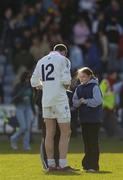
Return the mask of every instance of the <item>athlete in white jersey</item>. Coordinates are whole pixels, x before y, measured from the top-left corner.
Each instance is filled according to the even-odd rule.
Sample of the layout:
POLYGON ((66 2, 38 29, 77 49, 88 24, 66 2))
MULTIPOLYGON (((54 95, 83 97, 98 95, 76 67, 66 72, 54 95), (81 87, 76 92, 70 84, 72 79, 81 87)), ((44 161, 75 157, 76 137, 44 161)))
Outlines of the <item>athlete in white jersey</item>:
POLYGON ((60 130, 59 155, 60 157, 59 160, 59 169, 66 170, 71 170, 71 167, 67 166, 67 162, 66 157, 67 156, 69 140, 71 132, 70 125, 70 110, 67 96, 66 92, 66 88, 70 85, 71 80, 70 69, 70 60, 65 57, 67 53, 67 49, 65 45, 63 44, 58 44, 54 47, 54 51, 51 52, 40 60, 38 62, 31 78, 31 83, 32 87, 42 88, 43 90, 42 104, 43 110, 43 115, 46 127, 46 132, 45 145, 49 170, 55 169, 56 167, 54 157, 54 137, 56 130, 56 120, 57 120, 60 130))
POLYGON ((64 86, 67 85, 69 85, 71 80, 70 69, 70 61, 65 57, 58 52, 56 51, 52 51, 46 56, 39 60, 37 64, 31 79, 31 83, 33 87, 40 85, 44 86, 43 87, 43 92, 42 105, 43 107, 47 107, 52 106, 65 101, 67 100, 66 90, 64 86))

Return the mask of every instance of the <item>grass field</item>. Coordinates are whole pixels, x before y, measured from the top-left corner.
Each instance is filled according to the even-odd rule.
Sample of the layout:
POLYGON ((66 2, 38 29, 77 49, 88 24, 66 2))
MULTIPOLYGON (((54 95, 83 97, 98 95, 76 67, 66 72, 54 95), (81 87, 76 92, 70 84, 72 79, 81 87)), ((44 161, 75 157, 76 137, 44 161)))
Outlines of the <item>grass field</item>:
POLYGON ((115 139, 111 139, 101 138, 100 143, 101 154, 100 157, 100 173, 86 173, 83 171, 81 171, 81 163, 81 159, 83 155, 83 146, 81 142, 80 138, 75 139, 75 138, 71 139, 70 148, 70 150, 68 156, 69 164, 73 166, 73 167, 80 168, 80 170, 76 173, 72 174, 68 173, 50 173, 48 174, 43 171, 40 160, 39 152, 39 148, 40 144, 39 137, 36 137, 34 142, 32 145, 32 151, 27 153, 28 152, 23 152, 22 148, 20 146, 20 150, 15 152, 10 149, 9 145, 9 141, 1 140, 1 137, 0 140, 0 180, 54 180, 61 180, 65 179, 70 180, 115 180, 123 180, 123 141, 122 141, 115 139))

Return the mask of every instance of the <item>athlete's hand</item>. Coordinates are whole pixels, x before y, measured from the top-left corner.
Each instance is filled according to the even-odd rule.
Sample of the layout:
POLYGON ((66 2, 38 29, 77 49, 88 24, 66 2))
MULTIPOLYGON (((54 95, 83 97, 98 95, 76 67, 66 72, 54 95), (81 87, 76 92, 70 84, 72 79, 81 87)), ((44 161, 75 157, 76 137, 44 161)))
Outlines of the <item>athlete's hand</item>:
POLYGON ((69 88, 69 85, 63 85, 66 90, 69 88))

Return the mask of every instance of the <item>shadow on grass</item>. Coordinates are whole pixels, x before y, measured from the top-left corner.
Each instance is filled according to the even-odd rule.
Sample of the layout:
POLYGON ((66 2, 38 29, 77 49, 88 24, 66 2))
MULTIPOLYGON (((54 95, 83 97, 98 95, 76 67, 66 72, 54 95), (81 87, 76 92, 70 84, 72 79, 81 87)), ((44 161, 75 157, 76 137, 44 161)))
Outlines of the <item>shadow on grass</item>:
POLYGON ((96 172, 96 174, 111 174, 113 172, 109 171, 98 171, 100 172, 96 172))
POLYGON ((113 172, 109 171, 99 171, 95 172, 85 172, 88 174, 111 174, 113 172))
POLYGON ((77 176, 82 175, 82 173, 77 171, 78 172, 45 172, 45 175, 48 175, 52 176, 50 175, 54 176, 58 175, 57 176, 59 175, 62 176, 60 175, 65 176, 77 176))
POLYGON ((80 171, 72 172, 44 172, 45 175, 50 175, 55 176, 56 175, 69 176, 79 176, 85 173, 88 174, 109 174, 113 173, 110 171, 106 171, 92 172, 87 172, 79 170, 80 171))

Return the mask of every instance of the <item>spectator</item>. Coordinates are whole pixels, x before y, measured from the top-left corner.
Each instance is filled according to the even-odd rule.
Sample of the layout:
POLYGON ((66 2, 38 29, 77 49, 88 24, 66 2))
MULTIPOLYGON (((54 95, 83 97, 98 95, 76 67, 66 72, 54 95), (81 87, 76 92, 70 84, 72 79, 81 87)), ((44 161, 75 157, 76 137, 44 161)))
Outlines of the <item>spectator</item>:
POLYGON ((86 50, 85 59, 85 65, 90 68, 95 72, 97 73, 101 73, 101 67, 102 69, 101 62, 101 54, 100 50, 97 45, 93 40, 94 39, 88 38, 90 39, 86 40, 85 45, 86 50))
POLYGON ((34 7, 30 6, 28 9, 28 15, 25 19, 27 24, 27 27, 31 28, 37 24, 38 18, 36 14, 36 11, 34 7))
POLYGON ((94 35, 97 34, 98 34, 98 32, 106 30, 105 29, 106 23, 105 16, 103 12, 100 12, 97 17, 92 23, 92 31, 94 35))
POLYGON ((32 55, 31 56, 30 52, 25 49, 19 47, 18 50, 19 51, 16 51, 14 56, 13 59, 13 63, 14 71, 17 73, 20 68, 24 66, 25 66, 26 69, 31 70, 33 67, 34 63, 34 59, 32 55))
POLYGON ((15 19, 13 19, 13 25, 14 37, 16 38, 17 37, 21 37, 22 33, 25 27, 26 29, 27 25, 24 18, 23 14, 20 13, 16 15, 18 16, 15 17, 15 19))
POLYGON ((30 136, 31 126, 34 119, 34 108, 32 105, 32 92, 31 87, 29 81, 30 77, 28 72, 24 72, 21 77, 20 82, 20 83, 16 85, 14 92, 13 102, 16 106, 16 115, 19 125, 19 130, 12 135, 10 139, 12 149, 17 150, 18 148, 17 143, 21 135, 23 134, 23 146, 24 150, 31 150, 30 143, 30 136))
POLYGON ((95 11, 96 5, 96 1, 94 0, 79 0, 79 9, 80 13, 82 11, 88 11, 90 13, 94 13, 95 11))
POLYGON ((69 50, 69 56, 71 63, 71 71, 74 72, 78 69, 82 68, 84 65, 84 60, 83 53, 79 46, 76 45, 72 45, 69 50))
POLYGON ((103 31, 99 31, 98 33, 99 37, 99 41, 101 53, 101 60, 102 68, 102 72, 104 72, 104 73, 108 71, 108 67, 109 53, 109 45, 107 37, 105 32, 103 31))
POLYGON ((23 47, 23 42, 21 38, 20 37, 16 37, 14 41, 13 48, 14 46, 13 51, 13 59, 12 63, 14 63, 14 57, 17 53, 21 53, 20 52, 23 47))
POLYGON ((73 28, 73 36, 74 44, 79 45, 83 45, 90 35, 90 30, 87 24, 84 19, 80 18, 82 19, 79 19, 76 23, 73 28))
POLYGON ((115 72, 111 72, 109 76, 105 79, 102 80, 100 86, 102 92, 103 98, 103 126, 105 129, 108 136, 115 136, 115 135, 119 137, 121 140, 123 137, 123 130, 119 124, 118 124, 115 112, 116 108, 116 95, 113 89, 113 85, 116 80, 117 74, 115 72))
POLYGON ((119 38, 120 35, 122 34, 123 30, 121 26, 118 22, 116 18, 112 16, 110 22, 106 25, 106 29, 107 35, 109 41, 109 45, 113 45, 111 44, 117 45, 119 38))
POLYGON ((30 48, 30 52, 33 56, 35 60, 36 61, 37 61, 43 57, 43 56, 47 55, 50 50, 50 48, 48 42, 46 38, 46 36, 44 36, 41 42, 39 37, 34 37, 32 41, 33 42, 31 47, 30 48))
POLYGON ((39 27, 42 34, 47 33, 48 33, 48 29, 50 24, 51 24, 53 18, 51 14, 48 13, 44 16, 43 17, 39 23, 39 27))
POLYGON ((3 89, 2 78, 0 76, 0 104, 3 104, 4 102, 4 93, 3 89))
POLYGON ((1 34, 1 45, 2 43, 3 47, 8 47, 6 48, 10 47, 13 37, 13 35, 10 23, 12 19, 13 13, 12 9, 11 8, 7 8, 5 11, 4 15, 3 24, 3 28, 1 34))
POLYGON ((118 71, 123 72, 123 35, 121 35, 119 39, 118 46, 118 63, 119 67, 118 65, 118 71))
POLYGON ((15 89, 15 87, 18 83, 19 85, 20 79, 23 73, 27 71, 26 67, 22 66, 18 69, 18 71, 14 80, 13 85, 15 89))
POLYGON ((119 21, 117 22, 123 25, 122 18, 123 14, 122 9, 122 5, 123 4, 119 3, 119 1, 115 0, 111 0, 110 3, 107 8, 106 7, 104 11, 107 18, 106 19, 108 23, 110 21, 112 17, 114 17, 119 21))
POLYGON ((60 32, 62 36, 62 38, 66 41, 71 41, 72 37, 72 33, 73 25, 75 21, 77 16, 78 16, 78 12, 77 1, 71 0, 66 0, 64 1, 60 1, 59 6, 61 16, 60 25, 60 32))
POLYGON ((22 35, 23 41, 23 48, 25 48, 26 50, 30 50, 29 49, 31 45, 31 36, 32 38, 31 30, 29 28, 25 28, 22 35))
POLYGON ((118 54, 118 44, 121 33, 122 35, 123 30, 122 28, 115 17, 112 17, 110 22, 108 23, 106 27, 106 31, 109 43, 109 62, 108 66, 110 67, 107 67, 111 70, 112 69, 117 70, 118 68, 118 64, 117 66, 118 62, 117 60, 118 54))
POLYGON ((35 5, 35 9, 37 16, 43 16, 45 12, 43 5, 43 1, 42 0, 40 1, 41 0, 37 1, 35 5))

